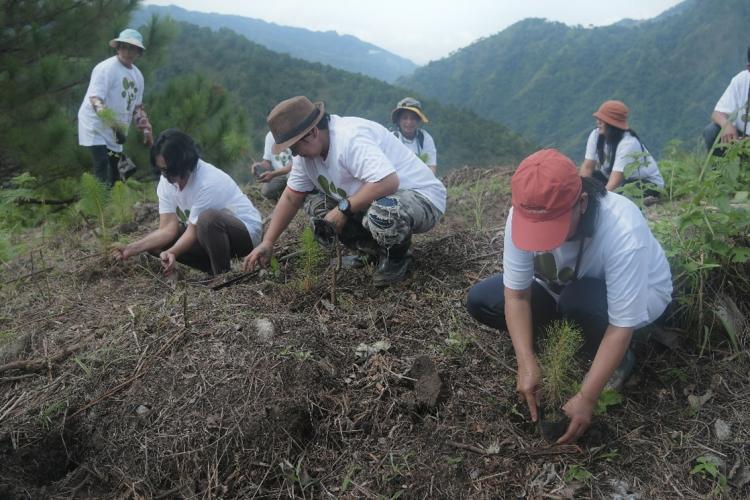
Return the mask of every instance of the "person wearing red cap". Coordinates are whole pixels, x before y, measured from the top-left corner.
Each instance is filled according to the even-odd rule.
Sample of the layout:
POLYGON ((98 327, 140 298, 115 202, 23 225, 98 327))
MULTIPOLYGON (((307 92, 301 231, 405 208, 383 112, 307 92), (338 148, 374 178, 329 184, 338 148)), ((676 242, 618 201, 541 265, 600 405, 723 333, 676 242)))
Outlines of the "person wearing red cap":
POLYGON ((577 323, 583 331, 584 342, 581 354, 594 361, 578 392, 563 408, 572 421, 559 443, 574 442, 590 425, 595 404, 605 385, 616 388, 621 386, 633 368, 635 359, 630 344, 634 330, 652 323, 662 314, 671 300, 672 286, 670 269, 663 250, 652 234, 641 212, 635 204, 623 196, 606 191, 598 181, 580 177, 574 163, 556 150, 546 149, 534 153, 521 162, 511 180, 512 206, 506 223, 504 239, 503 273, 494 275, 473 286, 468 293, 467 310, 477 320, 491 327, 509 331, 518 364, 517 389, 527 402, 532 420, 537 421, 537 393, 541 382, 539 366, 533 348, 534 334, 554 319, 567 318, 577 323))
MULTIPOLYGON (((596 119, 596 127, 588 137, 584 162, 581 167, 581 176, 594 176, 605 184, 607 190, 611 191, 627 183, 640 183, 646 196, 658 197, 659 193, 658 189, 665 185, 655 160, 645 147, 636 133, 628 125, 629 110, 625 104, 616 100, 610 100, 603 103, 593 115, 596 119)), ((649 203, 657 200, 649 198, 649 203)))

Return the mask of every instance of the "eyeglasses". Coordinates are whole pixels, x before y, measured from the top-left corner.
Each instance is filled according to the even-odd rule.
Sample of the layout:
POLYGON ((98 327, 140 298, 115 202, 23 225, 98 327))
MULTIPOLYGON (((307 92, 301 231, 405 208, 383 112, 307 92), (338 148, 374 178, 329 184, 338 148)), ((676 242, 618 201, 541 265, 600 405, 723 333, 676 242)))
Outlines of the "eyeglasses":
POLYGON ((118 50, 120 49, 133 52, 136 52, 140 54, 143 51, 140 47, 130 44, 120 42, 118 45, 118 50))
POLYGON ((300 154, 297 150, 298 145, 301 143, 308 143, 310 142, 308 138, 309 137, 313 134, 314 128, 302 137, 294 144, 289 148, 291 151, 293 156, 297 156, 300 154))

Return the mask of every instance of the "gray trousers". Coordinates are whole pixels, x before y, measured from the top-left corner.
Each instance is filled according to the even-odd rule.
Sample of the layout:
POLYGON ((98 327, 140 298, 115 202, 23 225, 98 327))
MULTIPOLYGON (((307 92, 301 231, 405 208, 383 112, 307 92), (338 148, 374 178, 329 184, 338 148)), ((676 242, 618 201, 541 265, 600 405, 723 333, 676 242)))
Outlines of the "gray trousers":
MULTIPOLYGON (((392 194, 375 200, 366 211, 358 213, 348 220, 339 237, 344 245, 362 250, 362 244, 373 243, 379 247, 388 248, 410 240, 412 234, 424 233, 433 228, 439 220, 442 214, 428 199, 412 190, 399 190, 392 194)), ((312 218, 322 218, 332 209, 338 207, 338 201, 321 193, 308 194, 305 204, 305 212, 312 218)))
POLYGON ((279 199, 287 184, 288 175, 283 175, 272 178, 269 182, 261 183, 261 195, 267 199, 275 202, 279 199))

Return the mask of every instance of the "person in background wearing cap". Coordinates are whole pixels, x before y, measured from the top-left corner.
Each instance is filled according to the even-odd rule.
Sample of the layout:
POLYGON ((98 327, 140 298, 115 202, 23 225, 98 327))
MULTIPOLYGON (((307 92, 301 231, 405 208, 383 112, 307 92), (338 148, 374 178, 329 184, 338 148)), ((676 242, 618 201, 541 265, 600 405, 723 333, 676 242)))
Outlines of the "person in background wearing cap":
POLYGON ((593 115, 596 119, 596 127, 589 135, 586 147, 585 159, 581 167, 581 176, 592 176, 605 183, 607 191, 612 191, 624 184, 636 182, 640 184, 646 197, 643 202, 648 205, 657 201, 659 190, 665 186, 656 162, 641 141, 636 132, 631 129, 627 122, 629 111, 625 104, 616 100, 610 100, 603 103, 593 115))
POLYGON ((427 117, 422 110, 420 101, 410 97, 406 97, 397 103, 396 107, 391 114, 392 121, 396 128, 393 133, 400 139, 403 144, 417 155, 427 165, 432 169, 433 173, 437 174, 437 155, 435 143, 432 137, 428 132, 421 128, 421 124, 429 122, 427 117))
POLYGON ((215 276, 230 270, 231 258, 246 256, 261 239, 262 227, 262 216, 234 180, 225 172, 201 159, 199 150, 191 136, 175 129, 167 129, 158 136, 150 151, 151 165, 162 174, 156 189, 159 202, 159 228, 139 240, 126 245, 115 245, 111 254, 117 261, 124 260, 143 252, 159 253, 165 275, 171 274, 177 261, 215 276), (185 224, 178 217, 178 209, 189 216, 185 224))
POLYGON ((403 280, 409 264, 412 234, 426 232, 436 224, 445 210, 446 189, 433 173, 390 132, 380 124, 360 118, 328 115, 322 102, 313 103, 305 97, 297 96, 277 104, 266 118, 275 140, 274 154, 290 147, 294 158, 287 185, 274 210, 270 224, 262 241, 244 261, 246 271, 270 262, 274 243, 305 201, 305 212, 314 220, 323 219, 331 225, 341 241, 349 248, 376 254, 379 260, 373 279, 375 286, 383 286, 403 280))
POLYGON ((262 161, 254 163, 251 167, 253 173, 261 184, 261 195, 266 199, 276 202, 285 188, 292 163, 292 155, 290 150, 286 149, 276 154, 272 152, 274 141, 272 133, 269 131, 265 137, 264 151, 262 161))
POLYGON ((119 178, 118 163, 123 150, 131 120, 135 121, 136 126, 143 134, 144 143, 149 147, 153 143, 152 128, 142 103, 144 92, 144 80, 141 71, 135 66, 134 61, 143 54, 145 49, 142 36, 136 29, 124 29, 118 37, 111 40, 108 45, 116 50, 115 55, 97 64, 93 70, 88 88, 78 113, 78 127, 79 145, 89 147, 93 160, 93 171, 98 179, 110 186, 119 178))
MULTIPOLYGON (((739 139, 745 139, 748 135, 748 121, 750 121, 750 47, 748 47, 747 56, 747 68, 734 76, 717 103, 711 117, 713 122, 705 129, 703 134, 708 150, 712 149, 717 136, 721 133, 720 142, 724 144, 728 144, 739 139)), ((714 149, 714 155, 723 156, 723 149, 714 149)))
POLYGON ((557 443, 571 443, 582 435, 590 424, 597 399, 607 384, 614 389, 620 388, 634 367, 635 358, 630 346, 634 330, 652 323, 662 314, 671 300, 672 286, 670 269, 663 250, 652 234, 639 208, 627 198, 605 190, 598 181, 578 175, 575 164, 555 149, 537 151, 522 161, 511 179, 512 206, 506 222, 504 238, 503 273, 494 275, 473 286, 468 293, 467 310, 475 319, 488 326, 509 332, 517 360, 517 390, 527 403, 533 421, 538 421, 537 394, 541 380, 540 370, 534 350, 534 336, 551 320, 567 318, 576 322, 582 329, 584 341, 581 353, 593 361, 578 393, 565 404, 563 410, 571 420, 567 430, 557 443))

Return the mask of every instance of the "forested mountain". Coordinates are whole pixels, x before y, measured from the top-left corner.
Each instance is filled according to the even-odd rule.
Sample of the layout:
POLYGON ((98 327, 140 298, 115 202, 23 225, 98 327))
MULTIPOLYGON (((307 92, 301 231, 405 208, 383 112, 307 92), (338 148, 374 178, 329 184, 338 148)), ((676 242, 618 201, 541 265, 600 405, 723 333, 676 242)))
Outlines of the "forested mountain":
POLYGON ((559 147, 580 161, 583 156, 587 134, 595 126, 592 114, 603 100, 622 99, 631 109, 631 125, 651 149, 657 152, 671 139, 696 140, 720 96, 733 76, 745 67, 750 21, 750 3, 746 0, 688 0, 650 21, 627 22, 599 28, 572 27, 539 19, 527 19, 459 51, 451 56, 418 69, 413 76, 401 79, 399 83, 443 102, 466 107, 486 118, 496 120, 543 145, 559 147))
POLYGON ((214 29, 228 28, 239 34, 276 52, 284 53, 313 62, 319 62, 352 72, 360 73, 389 82, 395 81, 398 77, 412 73, 418 66, 411 61, 350 35, 340 35, 333 31, 321 32, 275 24, 256 19, 233 15, 189 11, 173 5, 167 6, 157 6, 151 5, 142 7, 134 13, 133 24, 142 24, 154 14, 168 15, 174 19, 214 29))
MULTIPOLYGON (((198 73, 231 95, 239 105, 239 111, 249 116, 249 137, 256 155, 262 153, 262 141, 266 131, 265 116, 272 106, 281 100, 296 95, 305 95, 314 100, 326 101, 327 110, 334 114, 359 116, 390 125, 390 113, 398 100, 412 92, 369 77, 351 73, 318 63, 312 63, 273 52, 225 28, 217 32, 185 23, 179 23, 179 33, 173 43, 168 60, 156 70, 152 79, 155 93, 161 94, 166 83, 180 75, 198 73)), ((461 165, 493 165, 513 163, 532 150, 532 145, 503 126, 454 107, 444 106, 433 100, 425 100, 423 106, 430 120, 427 128, 434 137, 438 147, 438 163, 441 171, 461 165)))

